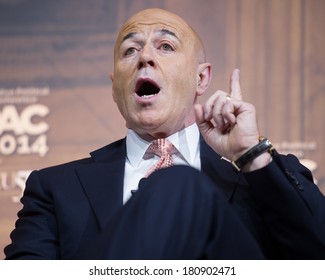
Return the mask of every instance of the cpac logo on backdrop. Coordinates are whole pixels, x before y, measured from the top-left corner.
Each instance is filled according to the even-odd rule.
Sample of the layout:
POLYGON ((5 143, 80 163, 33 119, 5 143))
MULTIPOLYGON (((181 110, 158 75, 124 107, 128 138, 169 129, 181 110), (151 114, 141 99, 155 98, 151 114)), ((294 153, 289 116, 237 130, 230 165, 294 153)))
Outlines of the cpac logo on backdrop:
POLYGON ((18 203, 23 194, 25 187, 25 183, 27 179, 31 172, 31 170, 18 170, 20 171, 15 171, 10 173, 4 172, 0 172, 0 190, 3 191, 10 191, 16 189, 20 192, 16 195, 12 195, 11 197, 11 201, 15 203, 18 203))
POLYGON ((0 112, 0 156, 9 156, 15 154, 21 155, 36 154, 42 157, 48 152, 47 137, 45 133, 49 129, 49 125, 43 120, 49 113, 49 109, 47 106, 40 104, 34 104, 24 107, 20 113, 15 105, 5 105, 0 112))

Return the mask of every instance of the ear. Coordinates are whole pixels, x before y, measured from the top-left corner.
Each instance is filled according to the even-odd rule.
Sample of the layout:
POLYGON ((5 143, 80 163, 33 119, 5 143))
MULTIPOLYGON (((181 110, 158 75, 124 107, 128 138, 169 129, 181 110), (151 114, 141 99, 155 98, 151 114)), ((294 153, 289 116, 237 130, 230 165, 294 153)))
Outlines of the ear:
POLYGON ((114 74, 112 73, 110 74, 109 75, 109 76, 112 82, 113 82, 114 78, 114 74))
POLYGON ((115 98, 114 85, 113 87, 114 81, 114 75, 112 72, 110 75, 109 73, 110 80, 111 78, 112 86, 112 96, 114 101, 116 102, 115 98))
POLYGON ((212 75, 211 64, 206 62, 207 63, 203 63, 199 64, 198 69, 198 76, 197 87, 196 91, 198 96, 201 96, 206 91, 210 84, 212 75))

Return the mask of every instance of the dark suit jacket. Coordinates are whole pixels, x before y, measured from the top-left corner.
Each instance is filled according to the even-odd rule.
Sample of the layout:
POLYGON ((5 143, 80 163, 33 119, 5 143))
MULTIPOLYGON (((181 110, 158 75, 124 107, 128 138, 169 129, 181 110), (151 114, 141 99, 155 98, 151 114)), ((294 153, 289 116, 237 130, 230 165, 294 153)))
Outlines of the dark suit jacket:
MULTIPOLYGON (((16 229, 11 233, 12 243, 4 249, 7 259, 35 259, 39 258, 50 259, 78 259, 85 246, 96 239, 101 230, 109 221, 117 210, 122 207, 123 183, 126 151, 125 138, 113 143, 91 153, 91 157, 34 172, 29 177, 22 200, 23 206, 16 224, 16 229)), ((294 156, 282 156, 275 154, 271 163, 263 169, 247 174, 235 173, 229 163, 223 161, 202 139, 201 144, 201 161, 202 171, 210 177, 222 192, 230 204, 256 238, 267 258, 283 259, 288 258, 296 258, 310 259, 325 258, 325 198, 313 183, 311 173, 306 168, 302 166, 294 156)))

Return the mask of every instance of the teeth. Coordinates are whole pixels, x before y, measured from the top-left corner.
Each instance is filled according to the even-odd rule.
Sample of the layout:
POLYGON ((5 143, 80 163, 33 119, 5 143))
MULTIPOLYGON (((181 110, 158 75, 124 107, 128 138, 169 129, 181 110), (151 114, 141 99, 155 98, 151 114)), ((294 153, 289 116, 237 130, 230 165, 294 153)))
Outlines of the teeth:
POLYGON ((144 95, 140 97, 146 99, 147 99, 155 95, 156 94, 152 94, 150 95, 144 95))

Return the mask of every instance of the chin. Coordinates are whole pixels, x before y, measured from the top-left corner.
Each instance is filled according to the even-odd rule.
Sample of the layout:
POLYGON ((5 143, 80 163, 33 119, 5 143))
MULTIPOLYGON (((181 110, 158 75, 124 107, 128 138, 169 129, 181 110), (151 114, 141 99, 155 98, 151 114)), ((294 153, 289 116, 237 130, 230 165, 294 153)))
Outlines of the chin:
POLYGON ((169 128, 163 124, 159 123, 145 122, 140 123, 142 124, 138 124, 132 127, 129 127, 132 129, 144 139, 149 140, 155 139, 158 138, 163 138, 167 137, 171 134, 169 128))

